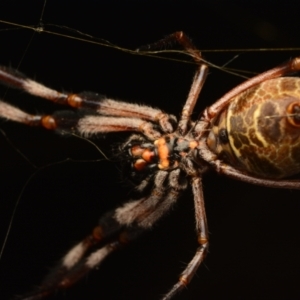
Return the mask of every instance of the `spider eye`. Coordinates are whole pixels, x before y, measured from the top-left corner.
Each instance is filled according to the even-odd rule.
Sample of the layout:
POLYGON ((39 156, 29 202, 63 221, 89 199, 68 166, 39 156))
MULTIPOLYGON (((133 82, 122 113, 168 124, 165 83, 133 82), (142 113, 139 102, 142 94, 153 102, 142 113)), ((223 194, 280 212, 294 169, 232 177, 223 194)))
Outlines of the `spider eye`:
POLYGON ((290 104, 287 109, 288 116, 288 120, 290 124, 296 127, 300 127, 300 103, 298 102, 294 102, 290 104))
POLYGON ((223 144, 224 144, 228 143, 229 139, 228 138, 228 133, 226 129, 225 128, 221 128, 223 129, 220 129, 219 134, 218 134, 220 142, 223 144))

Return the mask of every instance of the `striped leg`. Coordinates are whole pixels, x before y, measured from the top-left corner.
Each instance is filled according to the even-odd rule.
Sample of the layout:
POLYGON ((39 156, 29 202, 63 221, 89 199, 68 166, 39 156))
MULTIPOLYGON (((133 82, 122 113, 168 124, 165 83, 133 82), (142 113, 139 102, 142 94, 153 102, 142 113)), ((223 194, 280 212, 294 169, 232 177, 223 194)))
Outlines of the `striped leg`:
POLYGON ((149 228, 175 203, 178 198, 180 191, 186 188, 187 181, 183 180, 179 181, 181 175, 179 168, 170 172, 161 171, 157 172, 154 182, 154 186, 153 190, 148 197, 126 203, 123 207, 117 209, 106 214, 102 217, 92 233, 81 242, 76 245, 64 256, 60 262, 47 277, 38 289, 27 296, 20 298, 24 300, 35 300, 42 299, 50 295, 59 290, 65 289, 73 285, 91 270, 99 266, 109 254, 121 248, 136 238, 143 232, 149 228))

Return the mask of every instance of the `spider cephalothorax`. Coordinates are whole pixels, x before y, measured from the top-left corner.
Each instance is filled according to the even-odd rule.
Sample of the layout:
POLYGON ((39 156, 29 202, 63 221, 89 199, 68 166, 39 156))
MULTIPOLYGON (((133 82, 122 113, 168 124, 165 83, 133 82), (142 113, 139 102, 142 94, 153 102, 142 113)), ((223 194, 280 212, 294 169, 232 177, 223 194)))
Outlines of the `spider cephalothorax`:
POLYGON ((96 267, 111 253, 134 239, 146 229, 152 227, 154 223, 164 215, 177 200, 181 192, 190 184, 193 190, 198 247, 194 256, 185 268, 177 282, 163 299, 170 299, 185 287, 190 282, 208 250, 208 233, 204 203, 202 180, 203 174, 209 169, 236 179, 251 183, 270 187, 300 189, 300 182, 289 180, 284 178, 300 172, 300 137, 299 133, 300 89, 300 80, 296 78, 280 78, 285 75, 300 70, 300 58, 296 58, 280 66, 253 77, 230 91, 209 107, 204 110, 199 119, 192 121, 191 116, 208 71, 208 65, 202 62, 200 53, 182 32, 176 32, 162 41, 177 40, 198 65, 189 94, 178 122, 175 117, 155 108, 113 100, 93 93, 70 94, 58 92, 27 78, 18 72, 2 67, 0 71, 0 81, 5 84, 51 101, 78 109, 79 113, 60 112, 49 115, 31 115, 7 103, 0 101, 0 117, 33 126, 41 126, 49 130, 70 131, 85 136, 115 132, 135 132, 121 148, 121 152, 126 153, 133 174, 141 174, 136 190, 142 193, 137 199, 132 199, 120 207, 100 217, 99 223, 89 236, 72 248, 63 258, 51 275, 43 284, 26 299, 35 300, 43 298, 58 290, 69 287, 91 270, 96 267))

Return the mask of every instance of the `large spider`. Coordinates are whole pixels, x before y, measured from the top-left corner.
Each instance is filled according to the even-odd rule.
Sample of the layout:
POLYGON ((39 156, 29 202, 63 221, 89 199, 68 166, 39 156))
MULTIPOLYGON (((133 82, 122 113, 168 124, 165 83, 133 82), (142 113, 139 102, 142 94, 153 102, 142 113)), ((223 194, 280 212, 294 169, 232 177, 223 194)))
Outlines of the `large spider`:
POLYGON ((76 133, 84 136, 112 132, 128 131, 137 133, 128 138, 120 150, 130 158, 133 174, 144 174, 136 190, 144 195, 137 200, 132 200, 101 217, 98 224, 89 236, 75 246, 64 256, 59 264, 38 289, 22 299, 33 300, 44 298, 59 289, 64 289, 72 285, 92 269, 96 267, 112 252, 127 244, 153 225, 160 217, 164 215, 177 200, 180 194, 190 182, 193 190, 198 247, 195 254, 180 276, 178 281, 162 299, 170 299, 184 288, 191 280, 204 258, 208 248, 208 232, 204 204, 202 181, 203 174, 209 169, 239 180, 268 187, 300 189, 300 181, 282 180, 300 172, 300 78, 282 76, 300 70, 300 58, 296 58, 280 66, 258 75, 237 86, 205 110, 196 121, 191 121, 191 116, 208 71, 208 66, 202 62, 200 53, 183 32, 176 32, 162 41, 176 39, 199 65, 178 123, 175 117, 150 107, 117 101, 93 93, 67 94, 53 90, 27 78, 18 72, 4 67, 0 67, 0 81, 4 84, 21 89, 30 94, 44 98, 53 102, 78 108, 78 113, 67 111, 59 111, 51 115, 31 115, 4 102, 0 102, 0 117, 32 126, 41 126, 51 130, 76 133))

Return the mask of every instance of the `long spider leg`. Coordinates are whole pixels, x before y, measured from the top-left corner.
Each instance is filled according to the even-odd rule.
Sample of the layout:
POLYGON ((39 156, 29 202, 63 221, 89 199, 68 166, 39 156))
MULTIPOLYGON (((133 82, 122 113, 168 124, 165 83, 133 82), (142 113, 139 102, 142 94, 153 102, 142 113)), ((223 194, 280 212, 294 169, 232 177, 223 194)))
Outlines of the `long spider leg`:
POLYGON ((188 97, 186 101, 181 114, 181 118, 178 125, 179 132, 181 135, 185 135, 187 131, 188 127, 188 123, 190 122, 191 115, 193 111, 197 101, 198 97, 203 86, 208 72, 208 66, 204 64, 201 64, 195 74, 193 80, 188 97))
MULTIPOLYGON (((161 134, 153 128, 153 123, 141 119, 133 118, 121 118, 113 117, 91 116, 87 116, 79 119, 77 125, 77 129, 80 134, 87 135, 95 134, 99 132, 105 133, 106 132, 118 132, 120 131, 139 132, 143 134, 151 140, 155 140, 159 138, 161 134)), ((66 118, 62 118, 61 121, 63 122, 66 118)))
POLYGON ((59 290, 63 290, 68 288, 73 285, 90 271, 100 265, 108 255, 117 250, 121 248, 133 240, 138 237, 143 230, 139 228, 134 227, 129 229, 125 229, 118 234, 117 237, 108 242, 98 249, 92 252, 87 256, 83 258, 79 261, 66 272, 62 273, 57 270, 54 274, 50 274, 37 290, 33 292, 27 296, 20 298, 23 300, 36 300, 43 299, 49 296, 55 292, 59 290))
POLYGON ((300 189, 300 181, 298 180, 277 180, 271 179, 273 180, 267 179, 254 177, 243 173, 236 169, 226 164, 222 163, 218 166, 218 172, 226 175, 230 177, 238 180, 243 181, 257 185, 274 188, 295 189, 300 189))
POLYGON ((193 43, 189 37, 182 31, 178 31, 166 36, 166 37, 160 40, 155 42, 138 48, 137 51, 142 51, 153 50, 163 48, 168 48, 168 45, 174 42, 174 41, 181 45, 193 58, 197 63, 201 62, 201 53, 193 43))
POLYGON ((161 136, 161 134, 153 128, 153 123, 140 119, 135 118, 95 116, 89 115, 83 117, 79 114, 69 111, 60 111, 56 112, 52 115, 31 115, 13 106, 2 101, 0 101, 0 117, 31 126, 40 126, 50 130, 57 130, 63 132, 70 132, 70 130, 86 136, 99 133, 104 133, 126 131, 130 132, 134 131, 142 133, 151 140, 155 140, 161 136))
POLYGON ((84 256, 87 251, 96 245, 100 243, 114 235, 121 230, 122 226, 117 222, 115 220, 113 216, 115 211, 112 211, 105 214, 100 218, 99 223, 93 230, 91 234, 89 235, 82 241, 69 250, 67 254, 63 258, 61 262, 62 266, 66 269, 70 269, 76 265, 84 256))
POLYGON ((163 171, 157 172, 154 183, 155 185, 153 191, 148 197, 135 201, 129 202, 122 207, 108 213, 101 218, 97 227, 93 230, 92 234, 76 245, 64 256, 58 266, 50 273, 37 291, 35 291, 22 300, 38 300, 46 297, 58 290, 65 289, 74 284, 91 270, 96 267, 112 252, 119 249, 134 239, 142 232, 146 229, 152 226, 157 219, 163 215, 178 198, 178 192, 182 189, 186 188, 186 182, 179 184, 179 178, 180 170, 178 169, 171 172, 169 179, 169 186, 165 187, 164 183, 170 173, 163 171), (165 198, 164 196, 167 188, 172 191, 165 198), (94 247, 100 248, 86 255, 94 247), (132 226, 126 228, 126 225, 132 226), (132 217, 128 220, 129 215, 132 217))
POLYGON ((143 105, 137 105, 110 99, 105 96, 97 94, 98 93, 85 92, 77 94, 59 92, 30 79, 26 78, 26 76, 12 69, 0 66, 0 83, 19 89, 23 90, 32 95, 46 99, 59 104, 70 106, 76 108, 85 108, 93 110, 99 114, 110 116, 114 116, 141 119, 159 123, 163 131, 167 133, 173 132, 173 125, 176 121, 176 117, 165 113, 158 109, 143 105))
POLYGON ((186 189, 187 187, 187 181, 184 177, 180 177, 181 173, 180 169, 176 169, 176 170, 171 171, 169 177, 169 184, 170 188, 168 192, 162 201, 158 204, 154 210, 143 219, 138 222, 138 225, 142 227, 148 227, 152 226, 155 222, 165 214, 177 200, 181 191, 186 189))
MULTIPOLYGON (((148 215, 152 213, 158 205, 160 201, 162 201, 168 187, 165 186, 165 181, 169 173, 166 171, 158 171, 155 176, 154 183, 154 187, 149 196, 138 200, 127 202, 123 206, 116 209, 115 217, 117 221, 121 224, 128 226, 135 222, 138 224, 145 219, 148 215)), ((144 227, 148 227, 153 224, 144 224, 144 227)))
POLYGON ((181 117, 178 126, 179 133, 182 135, 186 134, 191 115, 193 111, 199 95, 202 88, 204 84, 208 71, 208 66, 202 62, 201 53, 196 47, 185 33, 181 31, 178 31, 152 44, 140 48, 137 50, 152 49, 159 48, 167 46, 171 42, 175 41, 181 45, 191 56, 199 66, 194 76, 190 91, 185 104, 182 110, 181 117))
POLYGON ((198 242, 200 245, 197 250, 194 256, 187 266, 181 274, 179 280, 172 288, 163 298, 163 300, 168 300, 172 298, 177 294, 184 288, 189 284, 203 260, 207 251, 208 247, 208 235, 207 222, 205 210, 204 201, 202 182, 201 177, 194 177, 192 180, 192 186, 194 197, 195 216, 196 222, 196 229, 198 237, 198 242))
MULTIPOLYGON (((151 194, 146 200, 142 199, 138 200, 134 206, 132 207, 130 213, 127 209, 126 214, 131 214, 136 218, 130 222, 130 226, 121 231, 117 238, 111 242, 105 245, 101 248, 93 252, 85 259, 83 259, 70 270, 62 279, 57 287, 62 288, 66 288, 73 284, 88 272, 96 267, 112 252, 119 249, 140 235, 146 229, 151 227, 171 206, 177 199, 180 191, 186 188, 187 182, 184 180, 180 183, 180 170, 179 169, 171 171, 169 178, 169 188, 167 196, 163 198, 165 190, 163 184, 168 175, 169 172, 159 171, 155 179, 155 183, 157 186, 151 194)), ((116 222, 120 225, 119 221, 120 213, 118 208, 113 217, 119 222, 116 222)), ((32 300, 37 300, 33 298, 32 300)))
POLYGON ((51 294, 58 289, 64 289, 73 284, 88 272, 92 267, 90 269, 91 260, 94 261, 97 254, 98 254, 98 265, 111 252, 122 246, 125 242, 124 234, 120 233, 123 226, 114 219, 114 211, 111 212, 107 213, 100 218, 99 223, 93 230, 92 233, 85 238, 79 243, 72 247, 56 266, 53 269, 47 276, 38 289, 29 294, 29 296, 24 298, 28 300, 30 299, 34 300, 41 299, 51 294), (99 247, 100 243, 100 249, 94 252, 94 256, 86 255, 86 254, 95 247, 99 247), (115 240, 111 240, 113 236, 115 240), (115 236, 119 233, 116 239, 115 236), (100 257, 102 258, 100 262, 100 257))

